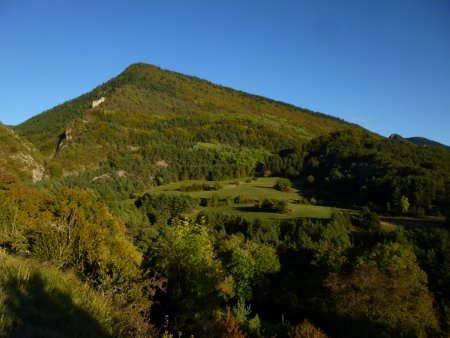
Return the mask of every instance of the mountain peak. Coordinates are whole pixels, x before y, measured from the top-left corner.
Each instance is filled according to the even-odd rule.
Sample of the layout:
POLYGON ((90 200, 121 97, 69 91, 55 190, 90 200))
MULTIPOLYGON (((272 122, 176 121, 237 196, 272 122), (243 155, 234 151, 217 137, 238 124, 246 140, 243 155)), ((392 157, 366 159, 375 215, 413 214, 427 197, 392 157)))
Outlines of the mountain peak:
POLYGON ((189 142, 193 147, 197 142, 216 143, 228 142, 231 147, 249 146, 263 148, 274 152, 292 147, 318 136, 345 129, 364 130, 358 126, 334 117, 218 85, 195 77, 166 70, 156 66, 143 63, 133 63, 120 74, 89 92, 55 107, 36 116, 14 128, 21 135, 36 145, 41 152, 54 162, 61 161, 63 156, 70 156, 74 159, 66 162, 63 172, 78 172, 79 168, 93 166, 106 159, 113 151, 113 145, 119 144, 134 150, 136 139, 148 139, 148 134, 159 135, 163 129, 170 139, 166 142, 172 143, 183 135, 189 138, 189 142), (67 130, 71 130, 74 137, 61 148, 60 143, 67 130), (68 168, 66 163, 73 163, 73 168, 68 168), (84 162, 74 160, 84 158, 84 162), (191 125, 190 129, 186 129, 186 125, 191 125))

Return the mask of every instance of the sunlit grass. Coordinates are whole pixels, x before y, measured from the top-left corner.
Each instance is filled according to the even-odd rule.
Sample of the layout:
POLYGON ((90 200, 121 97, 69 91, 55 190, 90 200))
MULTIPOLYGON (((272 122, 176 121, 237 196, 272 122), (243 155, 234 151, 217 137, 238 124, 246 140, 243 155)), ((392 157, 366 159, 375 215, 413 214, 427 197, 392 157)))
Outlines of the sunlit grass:
POLYGON ((290 191, 286 192, 276 190, 274 187, 277 177, 262 177, 251 181, 247 179, 234 179, 223 181, 189 180, 159 186, 151 189, 150 193, 185 194, 195 198, 209 198, 216 194, 222 199, 229 197, 233 198, 241 196, 247 199, 256 200, 261 200, 265 198, 273 199, 286 200, 288 203, 289 212, 285 213, 261 212, 251 208, 254 204, 237 205, 217 207, 205 207, 200 210, 206 210, 254 218, 284 220, 302 218, 330 218, 331 207, 303 204, 298 204, 302 197, 301 191, 294 188, 290 191), (223 189, 205 191, 183 192, 179 191, 181 186, 189 186, 193 184, 206 184, 212 186, 216 183, 220 184, 223 189))
POLYGON ((115 329, 109 300, 97 294, 86 285, 82 283, 71 273, 63 273, 52 267, 43 266, 36 262, 13 257, 0 252, 0 336, 29 337, 109 337, 115 335, 115 329))

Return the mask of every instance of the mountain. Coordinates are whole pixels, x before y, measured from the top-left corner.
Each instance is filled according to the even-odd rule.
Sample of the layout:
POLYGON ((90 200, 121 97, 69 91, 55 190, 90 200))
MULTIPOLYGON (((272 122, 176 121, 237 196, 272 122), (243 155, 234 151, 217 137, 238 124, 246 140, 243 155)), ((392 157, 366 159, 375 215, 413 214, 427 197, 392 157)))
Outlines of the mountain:
MULTIPOLYGON (((38 115, 14 128, 16 132, 34 144, 47 159, 49 173, 54 176, 70 175, 106 167, 124 175, 145 170, 147 177, 153 177, 164 169, 173 168, 171 176, 197 178, 212 175, 210 168, 227 166, 233 156, 250 157, 254 160, 301 144, 315 137, 337 130, 351 129, 363 131, 361 127, 327 115, 213 84, 207 81, 143 64, 134 64, 127 68, 124 72, 90 92, 38 115), (200 168, 184 174, 181 167, 196 167, 200 168), (130 168, 130 158, 135 164, 135 168, 130 168)), ((246 169, 236 165, 233 172, 224 176, 233 176, 237 173, 245 174, 246 169)))
POLYGON ((41 180, 44 176, 44 171, 43 160, 38 150, 30 142, 16 134, 12 129, 4 125, 0 124, 0 166, 8 171, 13 172, 23 180, 26 181, 31 180, 34 182, 41 180))
POLYGON ((448 150, 450 150, 450 146, 448 146, 438 142, 422 137, 413 137, 405 138, 397 134, 392 134, 390 137, 391 139, 407 141, 413 144, 420 146, 436 147, 448 150))

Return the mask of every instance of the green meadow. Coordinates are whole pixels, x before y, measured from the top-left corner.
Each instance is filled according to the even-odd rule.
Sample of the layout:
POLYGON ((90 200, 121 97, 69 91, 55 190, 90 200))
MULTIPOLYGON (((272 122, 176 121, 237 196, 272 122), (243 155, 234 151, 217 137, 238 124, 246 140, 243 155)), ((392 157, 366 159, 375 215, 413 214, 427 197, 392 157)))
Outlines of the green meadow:
POLYGON ((264 198, 281 200, 285 200, 288 204, 289 211, 285 213, 264 212, 258 211, 252 208, 254 204, 245 204, 215 207, 199 207, 198 211, 208 211, 238 215, 250 218, 275 219, 282 220, 301 218, 329 218, 331 210, 329 207, 305 204, 300 204, 304 197, 302 194, 302 188, 293 188, 288 192, 276 190, 274 187, 277 177, 261 177, 251 181, 247 178, 243 179, 235 179, 223 181, 192 180, 182 181, 159 186, 150 190, 150 193, 155 193, 185 195, 200 199, 205 198, 211 198, 216 193, 220 199, 225 199, 230 196, 233 199, 240 196, 244 199, 257 200, 263 200, 264 198), (222 187, 219 190, 197 191, 188 192, 184 191, 180 191, 180 187, 186 187, 191 186, 194 184, 206 184, 212 187, 217 183, 222 187))

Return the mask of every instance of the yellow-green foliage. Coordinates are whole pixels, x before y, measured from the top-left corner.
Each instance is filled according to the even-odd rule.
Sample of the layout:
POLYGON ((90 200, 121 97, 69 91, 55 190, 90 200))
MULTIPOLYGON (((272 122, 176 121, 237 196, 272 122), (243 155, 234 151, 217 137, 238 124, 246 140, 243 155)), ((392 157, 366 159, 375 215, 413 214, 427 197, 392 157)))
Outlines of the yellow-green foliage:
POLYGON ((427 288, 426 281, 426 274, 420 269, 415 255, 411 249, 398 243, 379 244, 359 258, 357 266, 350 273, 330 274, 324 284, 330 289, 332 297, 335 303, 336 311, 340 316, 360 320, 359 325, 354 327, 355 333, 364 332, 369 329, 374 331, 380 330, 378 336, 382 336, 381 331, 386 330, 392 336, 398 336, 402 335, 414 337, 421 337, 436 336, 439 325, 436 311, 433 306, 433 297, 427 288), (362 327, 361 323, 368 318, 372 320, 370 329, 368 326, 362 327))
POLYGON ((228 280, 233 296, 247 300, 252 299, 252 289, 264 275, 274 273, 280 270, 280 264, 277 256, 276 251, 273 247, 249 240, 245 240, 242 236, 232 235, 220 242, 219 249, 219 256, 222 260, 226 271, 233 277, 228 280))
POLYGON ((53 214, 51 220, 40 224, 31 234, 33 244, 31 245, 32 254, 42 260, 51 262, 58 267, 76 266, 84 274, 93 274, 94 278, 99 278, 104 283, 111 280, 116 283, 128 278, 133 279, 138 273, 138 267, 140 263, 140 256, 132 246, 125 238, 125 232, 118 221, 111 216, 105 206, 94 199, 90 194, 78 189, 63 189, 50 202, 48 208, 53 214))
POLYGON ((327 338, 329 337, 318 328, 316 327, 307 320, 304 320, 303 322, 295 326, 290 329, 288 334, 290 338, 327 338))
MULTIPOLYGON (((0 171, 0 250, 25 257, 29 257, 61 271, 69 270, 89 285, 101 291, 114 304, 117 328, 126 336, 147 335, 151 327, 145 319, 149 312, 152 304, 151 297, 157 286, 161 287, 162 280, 140 269, 141 255, 126 237, 126 230, 122 222, 111 215, 106 206, 98 201, 92 193, 78 189, 63 188, 54 194, 29 188, 23 187, 17 179, 6 173, 0 171)), ((70 297, 56 290, 41 290, 46 283, 39 271, 30 273, 30 285, 17 282, 13 279, 6 280, 4 288, 12 288, 9 298, 14 302, 10 304, 5 298, 3 305, 12 311, 19 311, 19 307, 26 306, 28 294, 37 291, 36 299, 31 295, 31 301, 36 303, 43 298, 50 298, 44 301, 43 306, 53 307, 52 311, 65 311, 65 306, 71 304, 70 297), (17 305, 24 298, 26 303, 17 305)), ((23 318, 15 319, 15 313, 5 312, 0 315, 2 330, 14 330, 14 320, 22 322, 23 318)), ((43 317, 39 317, 38 309, 26 314, 32 321, 41 322, 42 330, 51 329, 52 318, 47 322, 43 321, 51 312, 44 312, 43 317)), ((103 333, 103 328, 91 327, 85 331, 92 334, 76 334, 73 336, 108 336, 109 332, 103 333)), ((81 316, 81 323, 85 317, 76 307, 64 316, 81 316)), ((78 292, 75 284, 73 292, 78 292)), ((24 331, 24 336, 28 336, 28 331, 24 331)), ((47 336, 43 332, 37 336, 47 336)), ((24 330, 32 330, 25 326, 24 330)))
POLYGON ((112 216, 105 205, 95 199, 94 195, 80 189, 63 189, 54 194, 23 187, 19 183, 6 189, 0 189, 0 246, 11 252, 28 255, 49 263, 58 268, 73 268, 86 278, 92 279, 101 284, 109 284, 113 283, 124 284, 139 278, 141 257, 134 246, 126 238, 126 231, 123 224, 112 216))
POLYGON ((177 329, 188 327, 192 328, 196 324, 206 318, 217 305, 219 300, 217 287, 221 277, 220 270, 220 262, 215 259, 213 243, 209 237, 206 226, 196 223, 189 219, 177 221, 172 227, 169 227, 148 250, 145 256, 144 263, 146 267, 157 271, 168 280, 167 291, 170 306, 165 311, 174 321, 172 325, 177 329))

